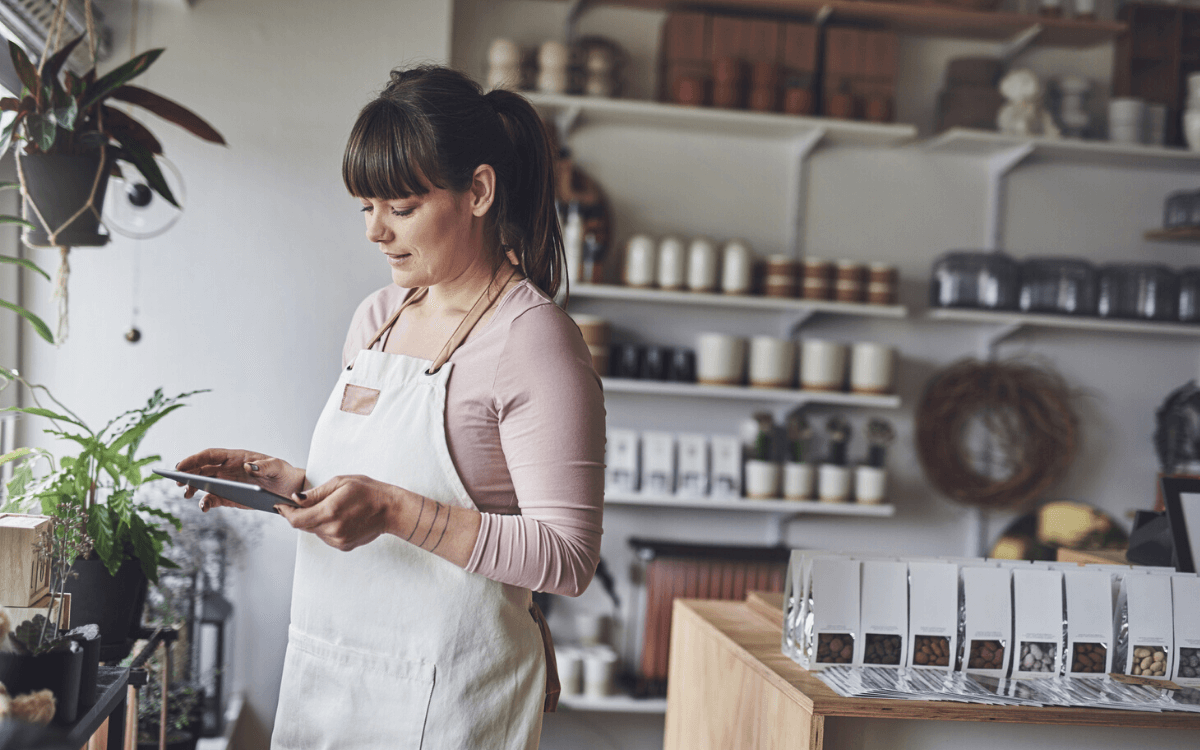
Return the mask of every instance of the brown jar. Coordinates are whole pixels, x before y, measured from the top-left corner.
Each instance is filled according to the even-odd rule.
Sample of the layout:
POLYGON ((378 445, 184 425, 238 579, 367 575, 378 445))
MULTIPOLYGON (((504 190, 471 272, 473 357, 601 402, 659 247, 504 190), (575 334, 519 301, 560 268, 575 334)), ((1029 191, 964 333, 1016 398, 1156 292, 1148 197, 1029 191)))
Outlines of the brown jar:
POLYGON ((832 298, 832 280, 833 266, 829 261, 818 259, 806 259, 803 264, 801 296, 806 299, 825 300, 832 298))

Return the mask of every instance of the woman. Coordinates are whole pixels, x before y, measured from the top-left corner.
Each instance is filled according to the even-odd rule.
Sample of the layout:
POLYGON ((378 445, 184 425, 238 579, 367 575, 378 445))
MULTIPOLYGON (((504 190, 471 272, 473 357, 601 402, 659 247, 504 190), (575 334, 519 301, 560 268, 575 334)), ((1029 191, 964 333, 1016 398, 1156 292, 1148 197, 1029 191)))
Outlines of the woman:
MULTIPOLYGON (((215 448, 181 461, 180 470, 257 483, 294 499, 301 507, 277 509, 302 534, 298 546, 288 646, 272 748, 536 748, 544 709, 553 710, 558 688, 542 619, 531 601, 530 589, 575 596, 587 588, 598 561, 602 514, 604 427, 603 396, 586 347, 572 321, 550 299, 560 287, 564 257, 553 201, 551 145, 539 117, 522 97, 502 90, 485 94, 469 78, 447 68, 425 67, 393 72, 387 89, 361 111, 345 151, 342 176, 350 193, 361 200, 367 235, 390 264, 393 283, 368 297, 356 311, 343 352, 343 372, 315 428, 306 470, 258 453, 215 448)), ((208 495, 200 501, 203 509, 234 503, 208 495)))

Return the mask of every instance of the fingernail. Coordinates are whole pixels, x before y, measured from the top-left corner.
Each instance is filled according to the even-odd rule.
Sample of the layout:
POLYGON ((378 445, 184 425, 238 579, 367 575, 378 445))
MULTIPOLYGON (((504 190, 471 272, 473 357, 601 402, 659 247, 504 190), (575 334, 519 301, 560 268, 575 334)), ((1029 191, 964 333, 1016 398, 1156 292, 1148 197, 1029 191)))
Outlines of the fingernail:
POLYGON ((259 471, 259 465, 252 463, 247 463, 246 465, 249 471, 255 472, 259 471))

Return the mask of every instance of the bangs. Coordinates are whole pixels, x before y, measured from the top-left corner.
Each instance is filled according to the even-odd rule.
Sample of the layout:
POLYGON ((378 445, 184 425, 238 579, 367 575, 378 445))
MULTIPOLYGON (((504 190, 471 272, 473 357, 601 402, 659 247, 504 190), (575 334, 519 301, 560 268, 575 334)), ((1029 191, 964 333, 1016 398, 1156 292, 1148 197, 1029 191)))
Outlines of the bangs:
POLYGON ((364 107, 350 135, 343 158, 342 173, 345 186, 353 197, 381 200, 395 200, 428 193, 432 187, 442 188, 438 175, 435 144, 432 135, 418 126, 420 120, 408 117, 398 104, 377 99, 364 107))

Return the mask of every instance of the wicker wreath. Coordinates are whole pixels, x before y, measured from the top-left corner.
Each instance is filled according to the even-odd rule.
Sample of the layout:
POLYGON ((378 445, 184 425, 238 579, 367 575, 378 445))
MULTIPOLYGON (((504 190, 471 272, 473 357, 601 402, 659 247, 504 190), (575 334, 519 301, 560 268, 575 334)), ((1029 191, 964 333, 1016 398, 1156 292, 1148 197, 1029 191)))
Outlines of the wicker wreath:
POLYGON ((1071 393, 1062 377, 1050 369, 1016 361, 986 362, 970 359, 956 363, 934 376, 927 387, 916 413, 917 451, 926 476, 939 491, 962 503, 992 509, 1013 509, 1037 498, 1065 474, 1077 449, 1077 420, 1070 406, 1071 393))

